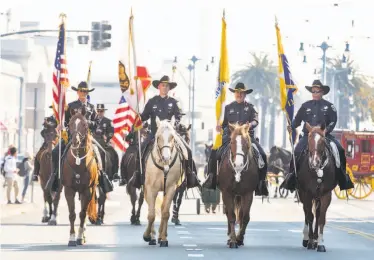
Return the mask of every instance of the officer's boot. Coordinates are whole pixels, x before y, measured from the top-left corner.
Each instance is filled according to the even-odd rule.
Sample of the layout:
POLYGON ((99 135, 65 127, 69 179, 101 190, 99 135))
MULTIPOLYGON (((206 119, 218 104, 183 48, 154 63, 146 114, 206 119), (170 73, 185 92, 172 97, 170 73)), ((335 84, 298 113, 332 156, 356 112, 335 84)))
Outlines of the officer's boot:
POLYGON ((46 184, 45 189, 53 192, 57 191, 58 185, 58 180, 57 173, 58 169, 58 164, 52 156, 52 160, 53 170, 46 184))
POLYGON ((216 155, 217 151, 216 150, 212 150, 211 155, 209 159, 207 173, 208 171, 208 176, 204 183, 203 183, 202 187, 209 189, 216 189, 217 177, 217 160, 216 155))
MULTIPOLYGON (((119 186, 123 186, 127 184, 126 178, 125 174, 127 173, 121 169, 123 168, 121 166, 120 173, 121 177, 119 182, 119 186)), ((122 161, 121 164, 122 166, 122 161)))
POLYGON ((34 164, 33 177, 33 181, 38 181, 38 179, 40 168, 40 163, 38 159, 37 158, 36 156, 35 159, 34 164))
POLYGON ((261 168, 263 169, 259 169, 259 182, 256 188, 255 192, 255 196, 268 196, 269 194, 267 187, 266 180, 265 182, 267 172, 267 168, 265 167, 261 168))
POLYGON ((351 180, 346 170, 346 161, 344 157, 342 159, 342 155, 340 155, 341 166, 338 170, 337 179, 338 177, 338 183, 340 190, 346 190, 354 188, 354 185, 351 180))
POLYGON ((288 174, 285 176, 285 180, 283 182, 280 186, 280 188, 286 189, 291 191, 291 192, 295 191, 297 183, 294 167, 293 158, 291 158, 290 166, 290 170, 288 174))
MULTIPOLYGON (((133 186, 138 189, 141 187, 142 182, 142 178, 140 170, 139 156, 138 154, 135 160, 136 160, 136 170, 135 170, 133 175, 129 181, 129 184, 133 186)), ((142 167, 143 173, 144 171, 144 167, 142 167)))
POLYGON ((188 189, 200 186, 200 183, 197 177, 197 173, 196 173, 194 165, 191 164, 193 163, 191 159, 187 160, 185 160, 185 168, 187 183, 187 189, 188 189))

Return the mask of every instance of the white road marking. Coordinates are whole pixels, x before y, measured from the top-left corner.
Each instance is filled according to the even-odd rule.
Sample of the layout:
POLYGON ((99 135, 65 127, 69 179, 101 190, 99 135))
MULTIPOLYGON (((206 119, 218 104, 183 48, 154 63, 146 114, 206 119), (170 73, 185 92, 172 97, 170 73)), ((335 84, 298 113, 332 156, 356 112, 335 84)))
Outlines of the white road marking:
POLYGON ((192 239, 192 237, 188 236, 183 236, 179 238, 183 239, 192 239))
POLYGON ((195 258, 200 258, 204 257, 204 254, 188 254, 188 257, 195 258))
POLYGON ((179 229, 185 229, 185 227, 183 226, 177 226, 174 228, 179 229))
POLYGON ((186 251, 202 251, 202 249, 198 249, 198 248, 195 249, 191 248, 187 248, 186 251))
POLYGON ((186 235, 191 233, 188 231, 178 231, 176 232, 180 235, 186 235))
POLYGON ((195 244, 183 244, 183 247, 197 247, 197 245, 195 244))
MULTIPOLYGON (((259 231, 263 232, 261 231, 266 232, 278 232, 281 230, 275 229, 246 229, 246 231, 259 231)), ((227 228, 221 228, 217 227, 219 228, 208 228, 206 229, 213 230, 227 230, 227 228)))

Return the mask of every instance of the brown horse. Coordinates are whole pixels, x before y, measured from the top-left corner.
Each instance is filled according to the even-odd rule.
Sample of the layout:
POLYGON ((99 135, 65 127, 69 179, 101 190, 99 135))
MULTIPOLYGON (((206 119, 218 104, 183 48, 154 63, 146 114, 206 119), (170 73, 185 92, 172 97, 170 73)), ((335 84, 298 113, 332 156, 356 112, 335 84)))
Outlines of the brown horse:
POLYGON ((42 223, 48 222, 49 225, 57 225, 57 211, 60 198, 61 189, 53 198, 50 189, 45 189, 46 185, 52 171, 52 152, 57 135, 56 128, 54 124, 46 122, 44 124, 45 127, 44 132, 44 139, 46 146, 41 149, 36 156, 36 158, 40 165, 39 174, 38 172, 40 184, 43 191, 44 203, 44 208, 43 212, 42 223), (49 213, 48 215, 47 202, 49 206, 49 213), (53 203, 53 208, 51 207, 53 203))
MULTIPOLYGON (((144 200, 144 193, 143 189, 136 189, 133 185, 129 184, 130 179, 132 178, 134 173, 139 167, 137 163, 138 144, 137 141, 138 137, 138 133, 135 133, 134 141, 130 143, 130 144, 125 153, 122 157, 121 162, 121 178, 125 180, 127 184, 126 189, 127 194, 130 196, 130 200, 132 205, 132 211, 130 219, 131 225, 140 225, 140 218, 141 208, 143 204, 144 200), (138 204, 137 211, 136 208, 136 204, 138 204)), ((141 139, 143 140, 147 134, 147 129, 144 128, 140 130, 141 139)))
POLYGON ((84 116, 85 110, 81 112, 79 111, 72 116, 69 123, 69 131, 71 134, 71 146, 66 148, 66 156, 62 163, 62 181, 69 210, 70 234, 68 246, 73 246, 85 244, 85 235, 84 237, 86 215, 94 221, 96 221, 97 217, 95 198, 95 194, 98 181, 99 169, 95 157, 94 147, 92 143, 92 134, 89 132, 88 123, 84 116), (75 195, 78 191, 81 202, 80 223, 78 235, 76 241, 74 223, 76 218, 75 207, 75 195))
POLYGON ((259 171, 252 150, 251 138, 248 133, 250 125, 248 124, 241 126, 237 124, 233 125, 229 124, 231 135, 231 140, 229 144, 229 148, 223 152, 221 161, 218 170, 218 186, 222 193, 222 197, 226 212, 228 224, 228 233, 229 239, 227 243, 230 248, 238 248, 238 246, 243 245, 245 231, 250 219, 250 210, 253 200, 253 194, 259 181, 259 171), (240 229, 238 235, 235 234, 235 223, 237 218, 240 223, 240 229))
POLYGON ((309 249, 313 249, 317 248, 317 252, 327 252, 323 244, 323 232, 326 221, 326 212, 331 202, 332 190, 337 186, 337 180, 335 174, 335 162, 333 157, 328 148, 327 141, 325 137, 325 125, 312 127, 306 122, 306 127, 308 130, 308 154, 302 154, 299 161, 300 168, 298 175, 299 191, 300 201, 302 202, 305 216, 305 223, 303 233, 303 246, 309 249), (315 227, 313 232, 314 213, 316 218, 315 227))

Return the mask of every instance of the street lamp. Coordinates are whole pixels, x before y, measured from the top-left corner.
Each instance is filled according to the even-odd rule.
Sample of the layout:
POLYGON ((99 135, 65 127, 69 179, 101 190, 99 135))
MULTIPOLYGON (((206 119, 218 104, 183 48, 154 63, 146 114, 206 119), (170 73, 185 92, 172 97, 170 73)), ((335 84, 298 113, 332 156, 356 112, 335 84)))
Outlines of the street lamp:
POLYGON ((317 47, 320 47, 322 49, 323 53, 322 60, 323 64, 322 73, 322 78, 323 84, 326 84, 326 53, 327 49, 331 47, 332 46, 330 46, 324 41, 325 42, 321 42, 323 43, 317 47))
POLYGON ((192 61, 193 65, 193 76, 192 95, 192 121, 191 128, 192 132, 191 145, 192 156, 194 156, 195 152, 195 135, 194 133, 195 129, 194 124, 195 102, 195 74, 196 62, 201 59, 199 59, 194 54, 190 60, 192 61))

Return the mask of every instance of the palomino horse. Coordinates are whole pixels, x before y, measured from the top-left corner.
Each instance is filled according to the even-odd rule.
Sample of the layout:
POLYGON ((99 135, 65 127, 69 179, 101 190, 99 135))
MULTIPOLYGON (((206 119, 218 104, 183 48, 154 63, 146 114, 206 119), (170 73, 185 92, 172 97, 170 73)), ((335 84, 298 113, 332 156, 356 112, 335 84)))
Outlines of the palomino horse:
POLYGON ((326 212, 331 202, 332 190, 336 187, 337 183, 335 172, 335 161, 327 145, 328 141, 325 137, 325 125, 312 127, 306 122, 306 127, 309 133, 308 136, 308 145, 307 154, 303 153, 300 158, 298 176, 300 202, 302 202, 305 216, 305 223, 303 233, 303 246, 309 249, 313 249, 317 248, 317 252, 326 252, 325 246, 323 244, 323 232, 326 221, 326 212), (314 233, 313 231, 314 213, 315 215, 315 224, 314 233))
POLYGON ((253 194, 259 181, 259 171, 252 150, 251 138, 248 133, 250 125, 246 124, 241 126, 237 124, 233 125, 229 124, 231 135, 231 140, 229 144, 229 149, 224 150, 218 171, 218 186, 222 193, 223 202, 226 209, 226 213, 228 224, 228 233, 229 239, 227 243, 230 248, 238 248, 238 246, 243 245, 245 231, 250 219, 250 210, 253 199, 253 194), (240 223, 240 229, 238 235, 235 234, 235 223, 237 218, 240 223))
POLYGON ((52 152, 54 144, 53 144, 56 139, 57 135, 56 129, 56 125, 46 122, 44 124, 45 128, 44 133, 44 141, 47 146, 41 149, 36 156, 36 158, 39 162, 40 166, 39 172, 39 176, 40 184, 43 190, 44 204, 44 208, 43 212, 42 223, 48 222, 49 225, 57 225, 57 211, 60 198, 61 189, 57 192, 56 196, 52 197, 51 191, 45 188, 49 178, 52 171, 52 152), (47 202, 49 206, 49 216, 47 209, 47 202), (51 207, 53 203, 53 208, 51 207))
POLYGON ((168 247, 167 232, 168 222, 170 215, 170 206, 175 193, 178 182, 181 180, 184 170, 184 158, 188 158, 188 151, 173 128, 175 120, 173 116, 172 121, 164 120, 160 121, 158 117, 156 117, 156 121, 158 130, 155 135, 155 140, 150 155, 145 158, 145 176, 144 193, 146 201, 148 205, 148 224, 142 238, 151 245, 156 245, 154 225, 155 217, 155 204, 158 192, 163 192, 164 196, 161 208, 161 220, 159 228, 159 233, 158 240, 160 243, 160 247, 168 247))
MULTIPOLYGON (((131 225, 140 225, 140 220, 141 208, 143 204, 144 200, 144 192, 142 189, 138 189, 129 183, 130 179, 132 178, 135 171, 139 168, 137 160, 138 146, 137 140, 139 134, 135 133, 134 139, 129 145, 125 153, 122 157, 121 162, 121 178, 125 180, 127 184, 126 189, 127 194, 130 196, 130 200, 132 205, 132 211, 130 219, 131 225), (138 207, 136 211, 136 204, 138 204, 138 207)), ((140 131, 141 139, 142 141, 146 137, 147 133, 147 129, 143 127, 140 131)))
MULTIPOLYGON (((185 193, 187 186, 187 182, 186 178, 182 184, 182 185, 178 186, 175 193, 173 200, 173 214, 171 222, 175 224, 176 225, 181 225, 179 218, 179 212, 183 197, 184 192, 185 193)), ((177 132, 185 141, 188 145, 190 142, 190 138, 189 131, 191 127, 191 123, 187 128, 184 124, 179 124, 177 128, 177 132)), ((189 167, 194 167, 194 164, 189 167)), ((196 172, 196 169, 193 170, 196 172)))
POLYGON ((85 243, 85 235, 84 237, 86 215, 96 222, 97 214, 95 200, 95 194, 98 183, 98 179, 99 171, 95 156, 94 148, 92 142, 92 136, 89 131, 87 119, 84 117, 85 109, 84 111, 75 113, 70 120, 69 125, 69 130, 71 134, 71 145, 66 152, 66 156, 62 163, 62 181, 69 210, 70 232, 69 242, 68 245, 71 246, 81 245, 85 243), (80 223, 78 235, 76 241, 74 223, 76 218, 75 207, 75 195, 77 191, 79 194, 79 198, 81 202, 80 223))

